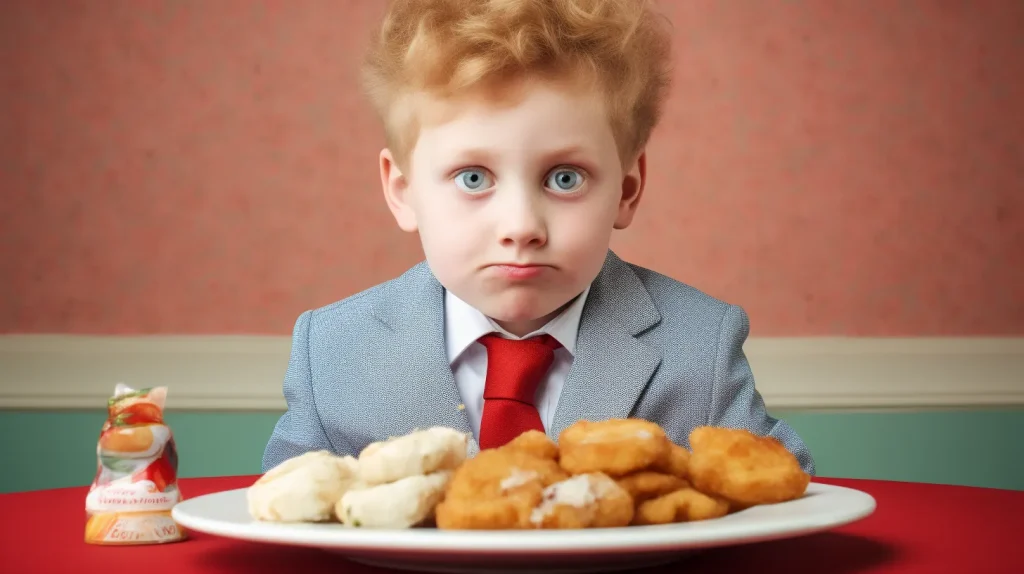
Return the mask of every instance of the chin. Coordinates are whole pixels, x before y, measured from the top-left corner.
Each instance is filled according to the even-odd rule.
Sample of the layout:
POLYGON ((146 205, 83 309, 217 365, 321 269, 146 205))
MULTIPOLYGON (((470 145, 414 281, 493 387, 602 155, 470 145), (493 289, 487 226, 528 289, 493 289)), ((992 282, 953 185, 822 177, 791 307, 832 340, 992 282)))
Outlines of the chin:
POLYGON ((531 305, 510 305, 498 303, 493 303, 481 310, 488 316, 497 321, 518 322, 531 321, 539 318, 546 314, 539 307, 531 305))
POLYGON ((496 321, 512 323, 520 323, 531 322, 543 319, 547 319, 549 315, 555 313, 560 309, 561 305, 534 297, 526 297, 518 295, 490 302, 484 313, 496 321))

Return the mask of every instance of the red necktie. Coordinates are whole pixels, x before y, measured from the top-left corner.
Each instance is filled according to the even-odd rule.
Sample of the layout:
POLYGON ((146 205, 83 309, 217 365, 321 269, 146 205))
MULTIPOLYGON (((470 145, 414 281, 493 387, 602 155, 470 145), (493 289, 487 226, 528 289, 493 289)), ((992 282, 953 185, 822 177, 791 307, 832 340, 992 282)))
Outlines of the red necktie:
POLYGON ((527 430, 536 430, 544 432, 543 424, 534 403, 536 389, 548 370, 554 358, 554 350, 561 346, 554 338, 544 335, 523 340, 506 339, 494 334, 482 336, 479 341, 487 350, 488 355, 482 419, 480 427, 480 449, 500 447, 527 430))

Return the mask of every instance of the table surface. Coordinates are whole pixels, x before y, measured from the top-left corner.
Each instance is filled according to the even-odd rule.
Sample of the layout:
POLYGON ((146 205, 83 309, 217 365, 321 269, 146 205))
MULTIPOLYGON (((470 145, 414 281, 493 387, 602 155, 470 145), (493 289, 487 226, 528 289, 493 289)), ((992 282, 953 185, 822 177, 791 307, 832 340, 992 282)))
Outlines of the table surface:
MULTIPOLYGON (((871 517, 832 531, 795 538, 709 550, 669 565, 641 571, 652 574, 675 572, 698 574, 750 571, 754 569, 791 574, 804 572, 857 573, 1024 573, 1024 535, 1013 530, 1024 526, 1024 491, 862 480, 816 479, 816 482, 851 487, 874 495, 879 506, 871 517)), ((173 544, 129 547, 94 546, 83 543, 86 487, 0 494, 0 563, 4 572, 140 572, 144 574, 200 574, 210 572, 287 572, 347 574, 382 574, 389 571, 351 563, 338 555, 314 549, 248 543, 193 533, 188 541, 173 544)), ((179 485, 187 498, 249 486, 256 476, 181 479, 179 485)))

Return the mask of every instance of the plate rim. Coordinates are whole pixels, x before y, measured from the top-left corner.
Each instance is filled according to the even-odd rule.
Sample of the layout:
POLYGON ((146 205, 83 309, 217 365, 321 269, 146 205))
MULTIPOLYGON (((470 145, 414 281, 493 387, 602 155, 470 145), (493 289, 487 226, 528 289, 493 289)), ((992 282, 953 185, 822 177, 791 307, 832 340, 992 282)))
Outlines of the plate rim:
MULTIPOLYGON (((877 510, 877 501, 871 494, 849 487, 811 482, 806 495, 828 495, 845 497, 852 503, 840 511, 796 520, 789 525, 777 524, 782 518, 763 523, 742 524, 738 533, 729 517, 740 516, 743 511, 715 520, 664 525, 564 530, 552 537, 552 530, 440 530, 432 528, 394 529, 353 528, 338 524, 288 524, 252 522, 244 525, 190 513, 190 508, 201 501, 224 496, 243 496, 248 487, 218 491, 183 500, 172 509, 172 518, 186 529, 218 537, 258 543, 323 548, 352 554, 409 552, 424 556, 457 553, 463 556, 528 555, 534 556, 549 555, 637 553, 668 552, 752 543, 801 536, 834 529, 866 518, 877 510), (335 532, 347 533, 342 537, 334 537, 335 532)), ((778 507, 792 502, 764 506, 778 507)))

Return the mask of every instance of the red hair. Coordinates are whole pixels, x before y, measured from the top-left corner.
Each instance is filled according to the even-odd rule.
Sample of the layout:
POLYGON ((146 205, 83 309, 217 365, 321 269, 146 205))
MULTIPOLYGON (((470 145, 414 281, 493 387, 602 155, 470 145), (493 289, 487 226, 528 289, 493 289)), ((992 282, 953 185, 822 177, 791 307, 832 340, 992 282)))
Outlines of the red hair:
POLYGON ((420 92, 447 99, 478 89, 501 87, 517 80, 567 77, 591 82, 601 91, 623 161, 636 155, 645 145, 660 116, 669 81, 670 41, 662 21, 645 0, 393 0, 371 47, 364 69, 364 86, 385 127, 389 146, 399 158, 408 152, 415 138, 408 121, 402 121, 396 109, 403 98, 420 92))

